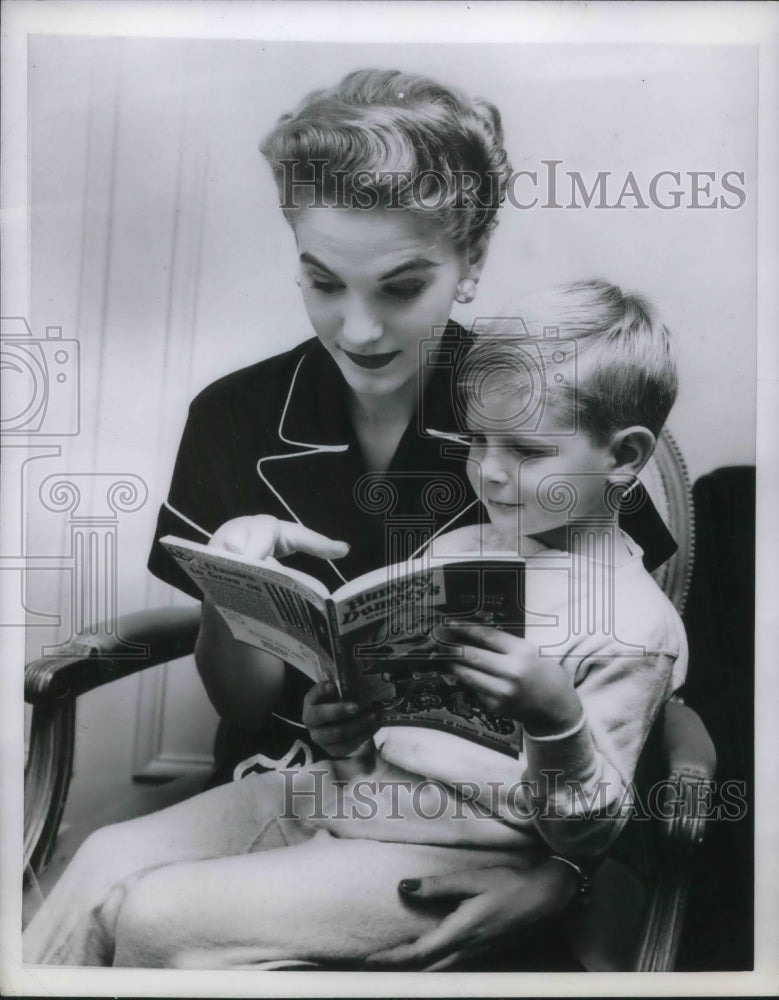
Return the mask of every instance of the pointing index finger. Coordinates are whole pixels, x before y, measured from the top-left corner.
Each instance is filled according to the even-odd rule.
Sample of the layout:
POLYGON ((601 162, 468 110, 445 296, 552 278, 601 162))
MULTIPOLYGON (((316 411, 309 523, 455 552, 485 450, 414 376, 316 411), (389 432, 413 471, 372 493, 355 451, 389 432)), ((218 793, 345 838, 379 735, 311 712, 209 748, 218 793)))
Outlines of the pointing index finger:
POLYGON ((277 540, 277 550, 279 554, 286 555, 296 552, 301 552, 323 558, 341 558, 349 552, 349 543, 332 539, 305 526, 294 522, 279 522, 277 540))

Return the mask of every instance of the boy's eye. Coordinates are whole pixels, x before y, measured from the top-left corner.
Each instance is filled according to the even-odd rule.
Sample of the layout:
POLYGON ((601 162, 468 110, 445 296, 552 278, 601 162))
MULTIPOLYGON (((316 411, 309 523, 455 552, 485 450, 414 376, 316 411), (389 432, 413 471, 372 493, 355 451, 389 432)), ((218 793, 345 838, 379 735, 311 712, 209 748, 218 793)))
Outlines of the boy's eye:
MULTIPOLYGON (((493 445, 524 459, 539 458, 549 454, 549 450, 537 445, 527 445, 520 442, 512 442, 508 440, 496 440, 493 445)), ((488 445, 487 435, 479 433, 467 433, 459 436, 459 440, 472 449, 485 449, 488 445)))
POLYGON ((400 301, 410 301, 420 296, 426 287, 426 282, 419 279, 408 279, 402 281, 390 283, 383 286, 383 292, 390 297, 400 301))

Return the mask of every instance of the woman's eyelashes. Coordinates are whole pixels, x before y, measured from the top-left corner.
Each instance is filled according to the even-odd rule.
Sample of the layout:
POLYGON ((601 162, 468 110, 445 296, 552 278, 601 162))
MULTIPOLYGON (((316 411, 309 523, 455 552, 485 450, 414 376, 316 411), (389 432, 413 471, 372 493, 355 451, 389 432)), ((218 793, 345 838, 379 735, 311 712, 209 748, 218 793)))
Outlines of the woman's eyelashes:
POLYGON ((424 292, 427 287, 427 282, 416 279, 409 279, 401 282, 397 282, 383 285, 381 290, 383 294, 399 301, 410 301, 416 299, 424 292))
MULTIPOLYGON (((394 300, 402 302, 409 302, 421 296, 427 288, 427 282, 417 279, 409 279, 401 282, 394 282, 380 286, 379 294, 394 300)), ((342 293, 346 290, 346 286, 333 280, 315 277, 309 277, 310 287, 315 291, 323 295, 332 296, 342 293)))
POLYGON ((310 280, 310 287, 314 290, 325 295, 336 295, 344 290, 344 286, 334 282, 312 278, 310 280))

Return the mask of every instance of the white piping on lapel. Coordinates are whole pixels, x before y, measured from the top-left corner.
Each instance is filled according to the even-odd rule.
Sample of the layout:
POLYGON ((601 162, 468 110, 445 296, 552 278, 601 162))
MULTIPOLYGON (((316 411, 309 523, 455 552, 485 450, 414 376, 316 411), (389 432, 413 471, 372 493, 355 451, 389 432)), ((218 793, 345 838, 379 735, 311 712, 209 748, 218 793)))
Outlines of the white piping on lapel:
MULTIPOLYGON (((277 432, 281 440, 288 444, 306 448, 314 449, 314 454, 316 451, 329 452, 342 452, 348 450, 349 444, 339 445, 319 445, 308 442, 302 442, 294 441, 285 437, 282 429, 291 400, 299 370, 307 356, 305 354, 299 361, 293 374, 283 409, 280 417, 279 426, 277 432)), ((262 461, 271 458, 289 456, 267 456, 262 461)))
MULTIPOLYGON (((283 431, 283 425, 291 400, 300 367, 307 356, 305 354, 298 363, 292 377, 283 409, 281 414, 277 431, 280 440, 287 444, 304 449, 304 450, 290 454, 272 455, 261 458, 257 461, 256 469, 259 476, 263 482, 279 501, 297 523, 302 524, 296 513, 263 473, 261 465, 265 462, 295 458, 324 453, 344 452, 348 450, 349 445, 321 445, 308 442, 301 442, 292 440, 285 437, 283 431)), ((336 574, 345 584, 348 580, 331 560, 326 560, 336 574)))
MULTIPOLYGON (((278 461, 325 453, 343 452, 348 450, 349 445, 323 445, 306 442, 295 441, 286 437, 283 432, 283 424, 291 402, 292 395, 300 368, 307 355, 300 359, 293 374, 279 422, 277 432, 280 440, 287 444, 304 449, 296 453, 265 456, 258 460, 256 468, 260 478, 297 523, 302 523, 296 513, 263 473, 262 464, 269 461, 278 461)), ((440 535, 475 505, 480 502, 476 498, 435 533, 408 558, 415 558, 440 535)), ((462 436, 426 428, 426 433, 433 437, 448 440, 454 443, 463 444, 468 442, 462 436)), ((327 561, 336 574, 344 583, 349 582, 331 560, 327 561)))
MULTIPOLYGON (((477 497, 474 500, 445 524, 428 540, 412 553, 409 559, 417 558, 434 540, 442 534, 453 524, 476 505, 480 502, 477 497)), ((468 445, 468 440, 466 436, 436 430, 431 428, 425 428, 425 433, 435 438, 452 442, 461 445, 468 445)))
POLYGON ((437 430, 429 428, 425 428, 425 433, 432 437, 448 441, 464 446, 468 446, 470 442, 467 436, 446 432, 437 431, 437 430))
POLYGON ((166 499, 162 504, 171 512, 185 523, 199 532, 209 539, 212 538, 212 534, 208 532, 185 515, 172 506, 166 499))
MULTIPOLYGON (((453 524, 463 516, 477 504, 481 501, 476 498, 439 529, 433 535, 408 557, 410 560, 418 557, 426 548, 432 544, 434 540, 442 534, 453 524)), ((442 433, 440 436, 444 436, 442 433)))

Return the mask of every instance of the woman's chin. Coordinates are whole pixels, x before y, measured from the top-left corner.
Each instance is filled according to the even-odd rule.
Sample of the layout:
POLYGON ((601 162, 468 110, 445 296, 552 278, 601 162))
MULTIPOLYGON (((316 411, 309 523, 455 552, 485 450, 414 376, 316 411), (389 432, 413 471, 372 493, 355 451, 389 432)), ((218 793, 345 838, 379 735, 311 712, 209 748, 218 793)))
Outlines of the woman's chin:
POLYGON ((339 368, 350 389, 357 395, 364 395, 387 396, 399 391, 409 383, 417 374, 417 369, 407 370, 406 366, 393 362, 381 369, 362 369, 347 359, 337 359, 339 368))

